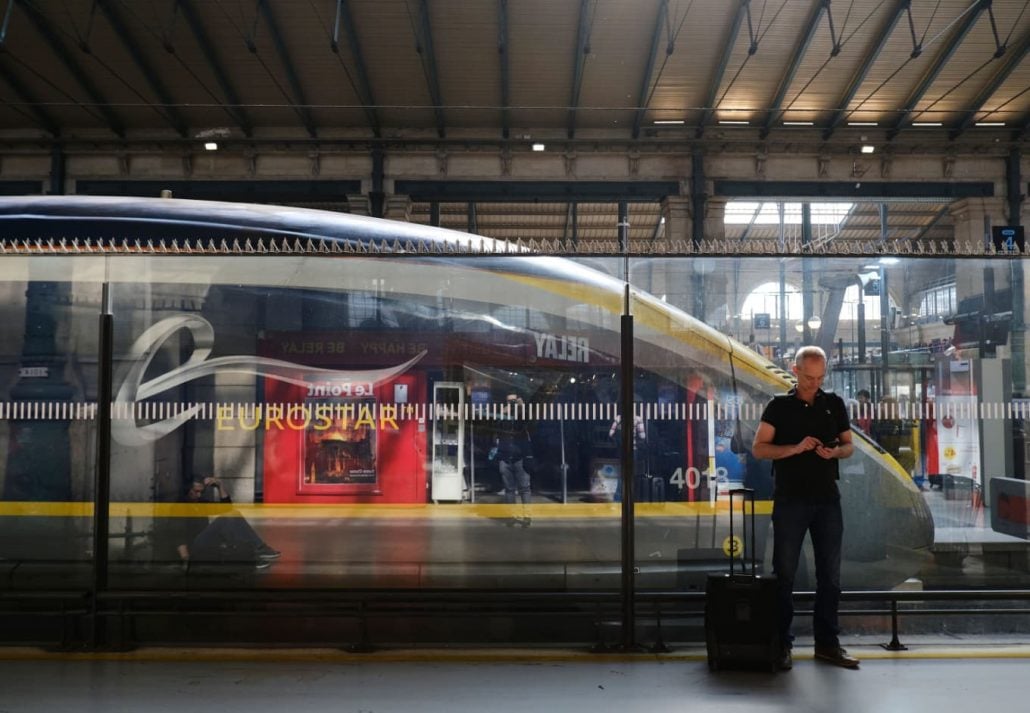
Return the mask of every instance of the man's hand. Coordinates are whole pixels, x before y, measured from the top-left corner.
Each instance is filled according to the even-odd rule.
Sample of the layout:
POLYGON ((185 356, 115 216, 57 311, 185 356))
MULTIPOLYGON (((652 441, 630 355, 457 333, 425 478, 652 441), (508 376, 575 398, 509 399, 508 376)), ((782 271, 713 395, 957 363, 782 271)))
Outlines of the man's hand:
POLYGON ((837 458, 840 456, 840 447, 837 445, 830 447, 821 444, 815 449, 817 455, 827 460, 837 458))
POLYGON ((818 439, 812 436, 807 436, 794 447, 794 454, 798 454, 814 450, 818 450, 822 448, 822 442, 818 439))

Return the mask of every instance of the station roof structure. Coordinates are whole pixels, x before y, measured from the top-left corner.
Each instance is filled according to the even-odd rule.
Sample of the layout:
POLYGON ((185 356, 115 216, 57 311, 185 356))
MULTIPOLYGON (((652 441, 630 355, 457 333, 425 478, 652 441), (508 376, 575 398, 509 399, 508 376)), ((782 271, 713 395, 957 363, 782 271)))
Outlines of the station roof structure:
MULTIPOLYGON (((1030 0, 327 0, 0 0, 0 153, 35 146, 89 147, 112 153, 147 146, 174 156, 212 141, 226 147, 364 153, 396 150, 533 151, 536 144, 567 157, 614 148, 627 153, 672 150, 750 154, 799 146, 830 155, 849 154, 864 142, 895 155, 1022 151, 1030 131, 1030 0)), ((568 232, 570 201, 537 200, 532 210, 513 211, 509 203, 484 196, 474 201, 441 201, 440 222, 505 238, 535 231, 552 238, 568 232)), ((890 211, 901 231, 948 230, 947 212, 931 200, 890 211)), ((576 213, 588 238, 592 220, 611 231, 613 203, 582 198, 576 213)), ((633 204, 634 239, 647 239, 661 232, 657 205, 633 204)), ((875 209, 858 208, 847 214, 843 229, 880 230, 875 209)), ((769 232, 755 207, 755 219, 727 225, 727 236, 769 232)), ((429 221, 430 202, 415 203, 412 220, 429 221)))

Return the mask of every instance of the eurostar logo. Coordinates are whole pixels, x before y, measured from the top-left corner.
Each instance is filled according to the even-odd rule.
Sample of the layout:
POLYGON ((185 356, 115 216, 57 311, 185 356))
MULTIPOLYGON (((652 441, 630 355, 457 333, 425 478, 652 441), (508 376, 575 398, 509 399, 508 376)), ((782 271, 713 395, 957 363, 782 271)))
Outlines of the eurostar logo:
MULTIPOLYGON (((244 355, 209 358, 214 344, 215 335, 213 326, 202 317, 192 314, 181 314, 167 317, 144 331, 129 350, 115 403, 131 407, 140 402, 192 381, 217 374, 244 374, 268 378, 309 389, 312 379, 319 382, 336 381, 377 385, 404 373, 426 355, 424 350, 404 363, 389 368, 366 370, 336 370, 319 368, 263 357, 244 355), (143 381, 143 377, 158 351, 171 337, 183 329, 189 330, 195 349, 184 364, 147 381, 143 381)), ((194 405, 168 418, 144 425, 138 424, 135 418, 113 420, 112 435, 121 445, 140 446, 155 441, 169 434, 197 415, 202 406, 194 405)))

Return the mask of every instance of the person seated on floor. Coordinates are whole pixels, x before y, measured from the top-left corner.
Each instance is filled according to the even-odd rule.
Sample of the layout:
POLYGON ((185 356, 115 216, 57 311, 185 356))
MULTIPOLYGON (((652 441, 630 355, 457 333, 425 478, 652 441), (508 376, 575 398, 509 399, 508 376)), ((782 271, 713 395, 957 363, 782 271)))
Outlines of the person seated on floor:
MULTIPOLYGON (((232 509, 212 519, 202 515, 177 518, 176 550, 186 569, 196 563, 220 563, 243 564, 260 569, 268 568, 272 560, 279 558, 281 553, 267 545, 238 511, 232 509)), ((184 495, 183 502, 194 504, 205 502, 231 503, 231 497, 219 479, 209 475, 191 481, 184 495)))

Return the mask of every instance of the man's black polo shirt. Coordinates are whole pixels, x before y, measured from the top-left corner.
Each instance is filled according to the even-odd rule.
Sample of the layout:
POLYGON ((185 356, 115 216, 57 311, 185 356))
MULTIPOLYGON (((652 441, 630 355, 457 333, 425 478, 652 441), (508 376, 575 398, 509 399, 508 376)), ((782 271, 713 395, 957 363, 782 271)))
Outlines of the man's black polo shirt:
MULTIPOLYGON (((833 440, 851 427, 843 400, 835 394, 818 390, 811 406, 796 396, 796 388, 786 394, 774 397, 765 408, 760 420, 774 427, 773 445, 795 445, 808 436, 814 436, 825 443, 833 440)), ((774 461, 775 487, 774 496, 798 496, 810 499, 839 497, 836 481, 839 477, 838 459, 822 459, 814 450, 774 461)))

